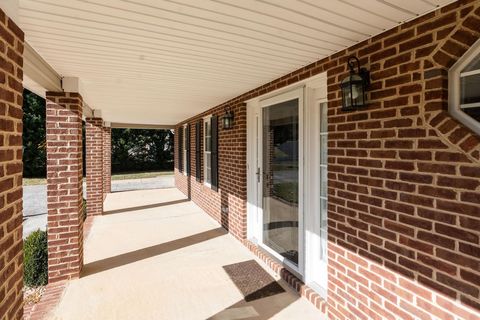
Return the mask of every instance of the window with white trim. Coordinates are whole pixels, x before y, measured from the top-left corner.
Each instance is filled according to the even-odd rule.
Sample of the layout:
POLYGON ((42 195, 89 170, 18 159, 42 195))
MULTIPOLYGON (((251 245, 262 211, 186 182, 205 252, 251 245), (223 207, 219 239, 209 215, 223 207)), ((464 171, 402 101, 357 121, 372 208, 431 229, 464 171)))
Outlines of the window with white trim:
MULTIPOLYGON (((320 248, 321 250, 320 257, 324 263, 324 267, 328 265, 327 245, 328 241, 327 237, 328 219, 327 221, 328 205, 328 103, 323 101, 320 105, 320 238, 321 244, 320 248)), ((326 289, 327 285, 326 281, 321 284, 326 289)), ((327 272, 326 269, 321 271, 327 272)))
POLYGON ((470 129, 480 135, 480 39, 467 52, 449 71, 449 110, 452 115, 470 129))
POLYGON ((188 149, 187 142, 187 134, 189 134, 188 130, 187 129, 187 125, 184 125, 183 130, 183 139, 182 144, 183 148, 182 153, 183 151, 183 160, 182 158, 183 164, 183 171, 184 175, 187 175, 187 164, 188 158, 187 147, 188 149))
POLYGON ((211 134, 211 117, 209 117, 204 119, 204 167, 204 183, 209 186, 211 185, 212 172, 211 165, 211 147, 212 143, 211 134))

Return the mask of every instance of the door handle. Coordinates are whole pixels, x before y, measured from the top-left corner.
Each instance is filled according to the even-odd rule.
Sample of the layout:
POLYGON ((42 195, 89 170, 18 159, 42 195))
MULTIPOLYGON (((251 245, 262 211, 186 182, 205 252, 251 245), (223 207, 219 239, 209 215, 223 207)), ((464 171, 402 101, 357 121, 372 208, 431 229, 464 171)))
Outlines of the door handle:
POLYGON ((256 173, 257 179, 257 183, 260 183, 260 168, 257 168, 256 173))

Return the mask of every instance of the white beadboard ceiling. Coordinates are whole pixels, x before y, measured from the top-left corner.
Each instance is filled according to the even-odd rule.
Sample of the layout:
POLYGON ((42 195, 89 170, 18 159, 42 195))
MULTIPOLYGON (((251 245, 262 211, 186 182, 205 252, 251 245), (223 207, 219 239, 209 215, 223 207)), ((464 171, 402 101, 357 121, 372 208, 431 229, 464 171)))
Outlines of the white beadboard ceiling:
POLYGON ((213 0, 20 0, 19 23, 30 45, 62 76, 81 78, 90 106, 101 111, 105 121, 126 123, 172 125, 240 94, 384 31, 398 24, 451 2, 450 0, 213 0))

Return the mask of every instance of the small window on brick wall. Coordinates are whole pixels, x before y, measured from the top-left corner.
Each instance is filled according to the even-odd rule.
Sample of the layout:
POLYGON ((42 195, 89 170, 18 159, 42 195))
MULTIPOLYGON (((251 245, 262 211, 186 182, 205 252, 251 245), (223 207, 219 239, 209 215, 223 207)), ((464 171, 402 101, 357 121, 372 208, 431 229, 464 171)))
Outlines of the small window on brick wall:
POLYGON ((211 181, 212 183, 211 176, 212 171, 211 164, 211 146, 212 142, 211 137, 211 117, 209 117, 204 120, 204 182, 207 186, 211 186, 211 181))
POLYGON ((182 152, 183 154, 182 159, 183 163, 182 166, 184 174, 185 175, 189 174, 188 173, 188 150, 189 146, 187 144, 189 143, 187 143, 189 131, 187 129, 187 125, 184 125, 183 130, 183 137, 182 145, 183 149, 182 152))
POLYGON ((480 39, 467 52, 449 71, 449 111, 454 117, 479 135, 480 135, 480 39))

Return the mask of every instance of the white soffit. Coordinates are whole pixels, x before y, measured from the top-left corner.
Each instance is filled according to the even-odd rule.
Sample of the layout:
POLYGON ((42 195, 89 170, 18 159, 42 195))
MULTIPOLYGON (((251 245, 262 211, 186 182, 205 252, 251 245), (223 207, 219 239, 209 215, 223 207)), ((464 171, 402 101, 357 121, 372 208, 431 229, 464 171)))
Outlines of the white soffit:
POLYGON ((25 32, 27 42, 63 77, 78 77, 82 80, 91 107, 101 110, 106 121, 122 123, 172 125, 247 91, 384 31, 406 21, 451 2, 449 0, 254 0, 20 0, 19 24, 25 32))

